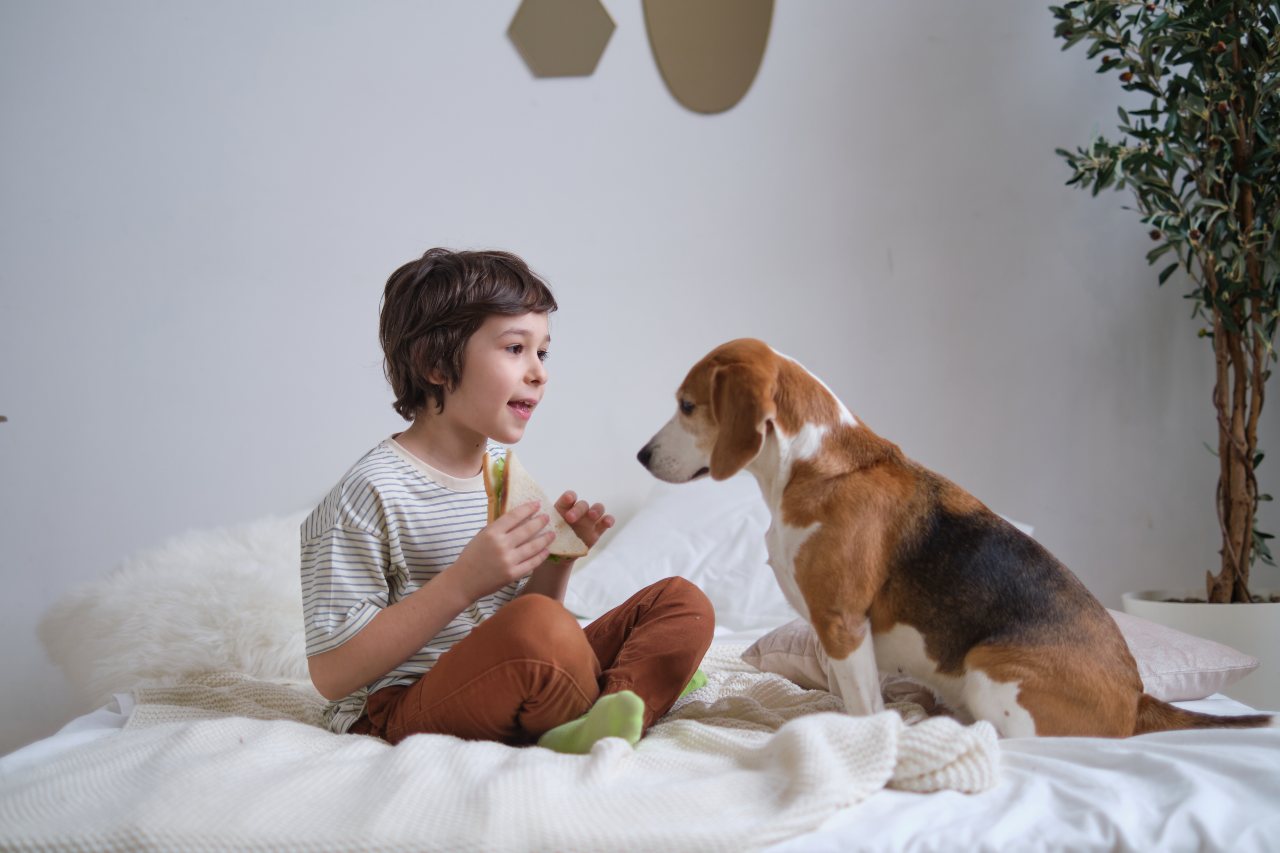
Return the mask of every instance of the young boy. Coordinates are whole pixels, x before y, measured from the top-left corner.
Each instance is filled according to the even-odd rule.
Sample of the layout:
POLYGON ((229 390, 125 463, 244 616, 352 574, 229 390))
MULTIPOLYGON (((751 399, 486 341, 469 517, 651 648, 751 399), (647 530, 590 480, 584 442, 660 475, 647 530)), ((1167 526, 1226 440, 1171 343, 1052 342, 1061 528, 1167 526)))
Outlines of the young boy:
MULTIPOLYGON (((302 525, 302 585, 309 671, 314 685, 330 702, 326 718, 332 730, 376 735, 394 744, 414 733, 430 732, 586 754, 600 737, 619 736, 634 744, 691 683, 712 637, 714 610, 699 588, 677 577, 651 585, 583 629, 562 603, 574 562, 548 560, 548 519, 535 502, 514 508, 488 525, 481 469, 483 453, 502 457, 505 445, 519 441, 545 393, 549 314, 558 307, 547 285, 512 253, 433 250, 396 270, 385 285, 379 332, 396 411, 412 424, 362 457, 302 525)), ((613 517, 567 490, 554 506, 589 548, 615 523, 613 517)))

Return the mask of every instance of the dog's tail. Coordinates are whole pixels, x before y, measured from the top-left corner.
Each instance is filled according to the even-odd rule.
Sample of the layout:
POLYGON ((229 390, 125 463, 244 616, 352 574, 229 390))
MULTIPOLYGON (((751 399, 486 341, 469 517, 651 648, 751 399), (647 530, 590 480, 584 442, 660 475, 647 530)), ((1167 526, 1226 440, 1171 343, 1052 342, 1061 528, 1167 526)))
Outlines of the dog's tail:
POLYGON ((1171 730, 1211 728, 1257 728, 1272 725, 1273 717, 1268 714, 1257 714, 1234 716, 1211 715, 1182 709, 1144 693, 1139 698, 1137 718, 1134 731, 1135 735, 1171 730))

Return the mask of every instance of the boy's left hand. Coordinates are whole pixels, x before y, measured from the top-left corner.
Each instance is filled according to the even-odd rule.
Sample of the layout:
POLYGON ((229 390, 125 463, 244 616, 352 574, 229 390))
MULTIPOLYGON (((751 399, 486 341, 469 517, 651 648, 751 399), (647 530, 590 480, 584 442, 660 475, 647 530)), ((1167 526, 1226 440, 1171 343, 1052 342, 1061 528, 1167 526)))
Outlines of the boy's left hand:
POLYGON ((574 491, 565 491, 555 503, 556 509, 588 548, 593 547, 602 535, 615 524, 615 518, 611 515, 606 514, 604 506, 600 502, 590 506, 585 500, 579 500, 574 491))

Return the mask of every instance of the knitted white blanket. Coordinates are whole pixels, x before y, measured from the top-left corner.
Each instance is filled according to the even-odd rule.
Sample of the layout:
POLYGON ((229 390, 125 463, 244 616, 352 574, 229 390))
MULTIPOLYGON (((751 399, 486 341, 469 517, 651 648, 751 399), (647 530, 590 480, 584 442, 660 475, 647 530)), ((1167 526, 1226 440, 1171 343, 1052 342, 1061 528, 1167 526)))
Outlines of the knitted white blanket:
POLYGON ((998 749, 994 730, 984 722, 966 727, 946 717, 925 718, 916 706, 902 706, 868 718, 845 716, 829 693, 804 690, 778 676, 759 673, 736 659, 742 648, 716 645, 704 664, 709 683, 684 699, 632 749, 619 739, 601 740, 589 756, 564 756, 540 748, 516 748, 431 735, 417 735, 394 747, 367 736, 334 735, 315 726, 322 703, 310 690, 219 673, 173 687, 138 690, 139 705, 124 732, 79 748, 0 783, 0 849, 397 850, 581 850, 748 851, 811 830, 838 809, 864 799, 885 785, 913 791, 984 791, 997 779, 998 749))

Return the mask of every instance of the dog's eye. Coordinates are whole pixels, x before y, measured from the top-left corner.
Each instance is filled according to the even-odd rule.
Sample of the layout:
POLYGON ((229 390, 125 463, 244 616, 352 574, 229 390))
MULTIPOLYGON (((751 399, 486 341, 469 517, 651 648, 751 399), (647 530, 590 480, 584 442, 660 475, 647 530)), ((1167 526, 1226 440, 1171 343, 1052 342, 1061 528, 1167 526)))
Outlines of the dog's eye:
POLYGON ((679 407, 682 414, 689 415, 693 412, 695 407, 694 403, 682 399, 679 403, 679 407))

